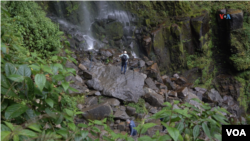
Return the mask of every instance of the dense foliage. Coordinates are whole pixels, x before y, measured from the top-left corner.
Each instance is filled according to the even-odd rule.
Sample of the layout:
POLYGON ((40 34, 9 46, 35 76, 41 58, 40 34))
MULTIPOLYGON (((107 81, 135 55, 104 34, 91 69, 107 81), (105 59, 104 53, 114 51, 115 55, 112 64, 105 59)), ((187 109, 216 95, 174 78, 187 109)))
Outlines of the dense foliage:
POLYGON ((20 33, 21 35, 22 44, 26 47, 25 48, 30 50, 30 52, 38 51, 38 56, 42 58, 48 57, 53 55, 54 54, 58 53, 58 48, 60 48, 61 47, 60 42, 60 37, 63 33, 59 31, 59 26, 53 24, 49 18, 45 17, 46 13, 45 12, 41 10, 37 3, 31 2, 23 2, 23 3, 12 1, 14 2, 3 2, 2 6, 3 5, 6 5, 6 8, 13 19, 12 21, 5 21, 7 22, 11 22, 13 30, 17 33, 20 33))

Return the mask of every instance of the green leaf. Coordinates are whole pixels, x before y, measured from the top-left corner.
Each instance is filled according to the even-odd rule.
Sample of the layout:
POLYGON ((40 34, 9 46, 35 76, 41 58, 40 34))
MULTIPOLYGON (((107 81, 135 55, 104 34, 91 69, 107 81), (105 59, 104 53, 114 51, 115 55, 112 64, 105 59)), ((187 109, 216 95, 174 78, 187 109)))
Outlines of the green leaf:
POLYGON ((26 65, 22 65, 18 67, 20 68, 18 69, 16 74, 18 74, 24 76, 30 77, 31 75, 31 71, 29 67, 25 64, 26 65))
POLYGON ((84 130, 80 131, 80 132, 82 139, 85 139, 87 137, 88 133, 88 131, 84 130))
POLYGON ((15 82, 23 82, 24 78, 23 76, 16 74, 12 74, 8 76, 9 79, 15 82))
POLYGON ((174 100, 174 104, 177 104, 181 101, 174 100))
POLYGON ((14 127, 12 123, 4 121, 4 122, 11 130, 12 132, 14 129, 14 127))
POLYGON ((64 129, 59 129, 61 130, 57 130, 56 132, 61 135, 66 139, 68 138, 68 130, 64 129))
POLYGON ((38 132, 43 132, 40 130, 41 126, 39 124, 35 123, 34 123, 30 125, 29 124, 28 128, 38 132))
POLYGON ((53 61, 55 61, 59 58, 57 56, 53 56, 51 59, 53 61))
POLYGON ((54 102, 52 99, 48 98, 45 100, 48 105, 52 108, 53 108, 54 102))
POLYGON ((20 131, 19 134, 20 135, 24 135, 25 136, 34 138, 38 136, 37 135, 36 133, 32 131, 27 129, 24 129, 20 131))
POLYGON ((73 115, 74 117, 74 114, 72 110, 66 109, 65 110, 65 111, 68 115, 72 117, 73 115))
POLYGON ((55 64, 53 65, 63 70, 63 66, 62 65, 57 63, 58 64, 55 64))
POLYGON ((223 116, 216 114, 218 115, 214 115, 211 117, 215 118, 215 119, 223 124, 228 125, 230 123, 225 122, 226 118, 223 116))
POLYGON ((69 82, 62 82, 62 85, 65 91, 69 88, 69 82))
POLYGON ((220 141, 222 141, 222 136, 219 134, 215 134, 214 137, 220 141))
POLYGON ((196 125, 193 129, 193 136, 195 140, 198 136, 200 132, 199 125, 196 125))
POLYGON ((41 68, 42 68, 44 72, 49 72, 47 73, 53 74, 53 73, 50 66, 46 65, 42 65, 41 68))
POLYGON ((169 135, 165 135, 163 136, 159 136, 161 137, 157 140, 162 141, 166 141, 171 140, 171 137, 169 135))
POLYGON ((1 108, 1 112, 7 108, 8 104, 7 100, 6 102, 5 100, 3 103, 2 101, 1 108))
POLYGON ((18 135, 14 135, 13 140, 14 141, 19 141, 19 136, 18 135))
POLYGON ((173 141, 177 141, 178 138, 180 134, 178 130, 178 129, 171 127, 166 124, 164 125, 166 126, 168 133, 169 131, 170 136, 175 140, 173 141))
POLYGON ((179 122, 176 127, 179 131, 181 135, 182 131, 183 133, 184 127, 184 123, 183 122, 179 122))
POLYGON ((2 124, 1 125, 1 131, 11 131, 10 128, 9 129, 6 125, 2 124))
POLYGON ((66 68, 67 72, 71 73, 76 75, 76 70, 73 68, 66 68))
POLYGON ((189 118, 192 116, 189 114, 188 113, 188 108, 184 108, 186 109, 174 109, 173 111, 185 116, 189 118))
POLYGON ((68 127, 72 130, 75 131, 76 127, 74 123, 68 123, 68 127))
POLYGON ((29 65, 29 67, 35 70, 40 71, 40 66, 35 65, 33 64, 34 65, 29 65))
POLYGON ((20 104, 14 104, 10 106, 6 109, 5 114, 5 118, 8 119, 14 118, 19 116, 25 112, 28 108, 27 106, 20 104))
POLYGON ((6 87, 4 88, 9 88, 10 84, 8 80, 6 79, 5 74, 4 76, 1 72, 1 86, 6 87))
POLYGON ((8 88, 1 87, 1 94, 8 96, 14 97, 18 97, 14 91, 10 88, 6 89, 8 88))
POLYGON ((39 89, 42 91, 44 87, 46 82, 46 78, 44 74, 36 74, 35 78, 35 82, 39 89))
POLYGON ((152 141, 152 138, 148 136, 143 136, 139 138, 138 137, 138 141, 152 141))
POLYGON ((172 107, 171 103, 167 102, 163 103, 163 105, 167 105, 168 107, 172 107))
POLYGON ((5 66, 5 72, 6 76, 8 76, 12 74, 15 74, 17 70, 14 65, 10 63, 6 63, 5 66))
POLYGON ((142 134, 146 133, 147 130, 152 127, 156 125, 155 123, 148 123, 144 124, 142 128, 141 133, 142 134))
POLYGON ((68 88, 68 89, 74 92, 78 92, 78 90, 71 87, 68 88))
POLYGON ((9 141, 11 132, 9 131, 1 131, 1 141, 9 141))
POLYGON ((34 84, 34 83, 30 77, 25 77, 25 82, 28 88, 28 93, 29 95, 33 95, 34 93, 34 87, 35 89, 34 84))
POLYGON ((55 124, 60 124, 63 120, 64 118, 63 114, 60 113, 58 116, 60 117, 56 119, 55 124))
POLYGON ((81 123, 80 122, 77 126, 79 127, 86 128, 88 127, 88 125, 81 123))
POLYGON ((54 79, 60 81, 60 80, 64 80, 65 78, 63 75, 59 74, 57 75, 52 76, 53 78, 54 79))
POLYGON ((212 140, 211 137, 209 129, 207 126, 208 125, 204 122, 203 121, 202 126, 203 130, 207 136, 208 136, 210 140, 212 140))

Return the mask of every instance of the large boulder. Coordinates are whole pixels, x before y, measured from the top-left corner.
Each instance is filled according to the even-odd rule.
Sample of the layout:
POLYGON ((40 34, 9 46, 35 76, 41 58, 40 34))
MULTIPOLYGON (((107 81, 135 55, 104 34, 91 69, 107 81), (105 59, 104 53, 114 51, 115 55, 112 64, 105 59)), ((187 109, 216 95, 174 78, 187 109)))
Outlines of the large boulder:
POLYGON ((204 93, 208 90, 203 88, 197 87, 193 88, 195 89, 195 93, 200 100, 202 100, 203 96, 203 94, 206 94, 204 93))
POLYGON ((159 107, 163 106, 164 100, 163 96, 159 94, 156 93, 156 92, 149 88, 145 87, 144 89, 145 93, 144 97, 145 101, 149 103, 150 105, 159 107))
POLYGON ((209 91, 204 95, 202 100, 205 102, 212 103, 217 103, 215 104, 219 103, 219 104, 223 102, 223 100, 219 92, 214 89, 212 89, 209 91))
POLYGON ((227 9, 227 14, 230 14, 231 20, 228 20, 230 24, 228 25, 230 25, 230 29, 233 30, 239 29, 243 27, 243 12, 242 10, 234 9, 227 9))
POLYGON ((126 109, 126 113, 130 116, 134 116, 136 112, 136 109, 133 107, 127 106, 126 109))
POLYGON ((146 77, 144 74, 138 72, 134 72, 130 70, 127 70, 126 74, 120 74, 120 67, 113 66, 111 65, 107 65, 107 66, 100 63, 93 63, 92 65, 91 72, 93 77, 92 79, 87 81, 87 85, 91 88, 95 89, 99 91, 102 91, 102 95, 113 97, 120 99, 124 101, 137 102, 140 97, 144 95, 143 87, 144 85, 144 81, 146 77))
POLYGON ((183 87, 183 88, 177 90, 178 97, 183 99, 184 98, 188 95, 188 88, 187 87, 183 87))
POLYGON ((112 114, 112 109, 108 103, 106 102, 104 103, 102 103, 97 105, 91 106, 82 110, 83 114, 82 114, 85 119, 98 120, 100 120, 107 117, 111 114, 112 114))

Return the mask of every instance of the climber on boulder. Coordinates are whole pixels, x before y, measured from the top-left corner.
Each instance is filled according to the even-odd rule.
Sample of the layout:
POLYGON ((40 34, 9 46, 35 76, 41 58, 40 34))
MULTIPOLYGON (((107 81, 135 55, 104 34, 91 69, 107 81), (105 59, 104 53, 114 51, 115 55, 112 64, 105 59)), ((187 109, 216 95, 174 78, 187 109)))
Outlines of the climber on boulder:
POLYGON ((123 72, 123 67, 124 69, 124 75, 126 73, 127 65, 127 61, 128 63, 129 56, 128 56, 126 51, 124 51, 123 54, 119 55, 119 57, 120 57, 122 61, 121 68, 121 75, 123 72))

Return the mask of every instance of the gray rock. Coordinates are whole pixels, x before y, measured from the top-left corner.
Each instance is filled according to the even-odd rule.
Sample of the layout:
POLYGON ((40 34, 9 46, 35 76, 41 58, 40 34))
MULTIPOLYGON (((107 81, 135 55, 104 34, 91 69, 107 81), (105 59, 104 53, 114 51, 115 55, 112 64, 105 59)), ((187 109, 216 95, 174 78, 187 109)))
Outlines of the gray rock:
POLYGON ((95 97, 90 97, 86 98, 85 102, 86 100, 86 105, 91 105, 89 106, 94 105, 98 104, 98 99, 95 97))
POLYGON ((195 88, 196 94, 201 101, 203 97, 203 96, 207 90, 207 89, 196 87, 195 88))
POLYGON ((179 85, 183 85, 187 83, 187 82, 186 78, 182 77, 178 77, 180 78, 176 78, 178 79, 174 82, 179 85))
POLYGON ((85 71, 82 72, 82 77, 83 75, 84 79, 91 80, 92 79, 92 75, 90 71, 85 70, 85 71))
POLYGON ((222 102, 223 100, 221 96, 218 91, 214 90, 216 89, 211 89, 208 93, 208 95, 209 99, 213 101, 214 102, 222 102))
POLYGON ((145 114, 139 113, 136 114, 136 119, 139 119, 140 120, 144 118, 145 114))
POLYGON ((152 127, 147 130, 146 135, 150 136, 151 138, 154 134, 155 136, 155 134, 157 131, 161 131, 162 130, 162 126, 161 125, 157 125, 153 127, 152 127))
POLYGON ((120 110, 125 111, 126 109, 126 107, 124 106, 120 106, 120 110))
POLYGON ((91 88, 95 90, 102 91, 103 90, 103 86, 100 80, 96 78, 92 78, 94 79, 88 80, 86 84, 87 84, 89 88, 91 88))
POLYGON ((106 102, 107 103, 102 103, 97 105, 91 106, 82 110, 83 114, 82 114, 85 119, 98 120, 99 120, 103 119, 107 117, 111 114, 112 114, 112 110, 109 104, 106 102))
POLYGON ((158 111, 155 107, 151 107, 149 111, 150 113, 154 114, 158 112, 158 111))
POLYGON ((76 71, 77 74, 79 69, 78 68, 73 62, 67 61, 65 65, 66 68, 74 68, 76 71))
MULTIPOLYGON (((170 92, 169 90, 167 94, 169 95, 167 96, 176 97, 178 96, 176 91, 174 91, 170 90, 170 92)), ((166 98, 167 98, 167 97, 166 96, 166 98)))
POLYGON ((135 115, 136 109, 133 107, 131 107, 127 106, 126 109, 126 113, 130 116, 131 116, 135 115))
POLYGON ((119 119, 114 121, 116 122, 114 123, 119 124, 121 121, 119 119))
POLYGON ((188 95, 188 88, 186 87, 184 87, 178 90, 177 91, 178 97, 183 99, 184 98, 188 95))
POLYGON ((151 78, 147 78, 145 81, 145 82, 149 87, 150 88, 156 91, 160 91, 159 90, 156 86, 154 82, 151 78))
POLYGON ((91 88, 95 89, 99 91, 102 91, 102 95, 114 97, 120 99, 124 101, 128 101, 137 102, 139 98, 140 97, 144 95, 143 87, 144 85, 145 76, 140 73, 136 72, 134 72, 134 77, 133 75, 133 71, 129 70, 127 71, 125 75, 121 75, 120 72, 120 67, 113 66, 109 65, 108 66, 98 63, 93 63, 92 66, 91 70, 93 77, 92 79, 87 81, 87 85, 91 88))
POLYGON ((155 62, 151 61, 148 61, 145 63, 149 66, 150 66, 155 62))
POLYGON ((179 77, 179 75, 177 74, 175 74, 172 76, 178 79, 179 77))
POLYGON ((79 64, 79 66, 78 66, 81 70, 86 71, 87 69, 83 64, 79 64))
POLYGON ((164 100, 163 96, 158 94, 154 91, 152 89, 148 88, 145 87, 144 90, 145 94, 144 97, 145 101, 149 103, 150 105, 159 107, 163 106, 164 100))
POLYGON ((141 60, 139 62, 139 67, 141 68, 145 66, 145 61, 141 60))
POLYGON ((102 94, 98 91, 94 93, 96 96, 100 96, 102 94))
POLYGON ((192 100, 193 98, 199 100, 201 102, 199 98, 199 97, 194 94, 190 92, 189 91, 187 95, 184 100, 184 101, 198 108, 203 110, 201 107, 202 104, 194 100, 192 100))
POLYGON ((120 105, 120 101, 114 98, 111 98, 106 100, 111 106, 119 106, 120 105))
POLYGON ((117 110, 114 115, 114 118, 123 119, 124 120, 129 119, 129 117, 126 112, 121 110, 117 110))

